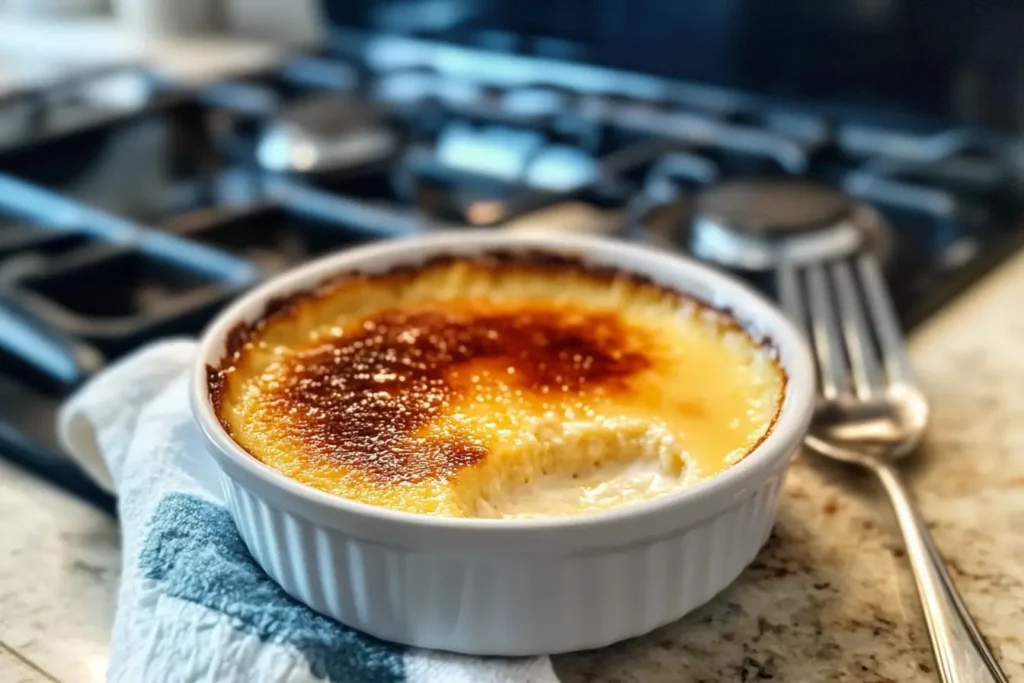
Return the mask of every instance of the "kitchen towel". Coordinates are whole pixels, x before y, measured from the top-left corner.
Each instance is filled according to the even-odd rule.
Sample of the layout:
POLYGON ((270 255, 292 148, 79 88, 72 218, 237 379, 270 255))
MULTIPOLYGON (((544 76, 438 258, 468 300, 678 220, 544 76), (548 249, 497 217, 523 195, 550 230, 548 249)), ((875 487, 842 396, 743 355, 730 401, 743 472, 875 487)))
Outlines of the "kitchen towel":
POLYGON ((252 559, 224 505, 216 465, 207 454, 191 416, 188 399, 189 371, 198 349, 194 341, 182 339, 161 342, 135 352, 92 379, 63 406, 58 425, 62 443, 96 481, 117 494, 122 534, 123 569, 112 641, 108 680, 114 683, 312 683, 558 683, 547 657, 518 659, 475 658, 409 648, 378 640, 319 614, 290 598, 252 559))

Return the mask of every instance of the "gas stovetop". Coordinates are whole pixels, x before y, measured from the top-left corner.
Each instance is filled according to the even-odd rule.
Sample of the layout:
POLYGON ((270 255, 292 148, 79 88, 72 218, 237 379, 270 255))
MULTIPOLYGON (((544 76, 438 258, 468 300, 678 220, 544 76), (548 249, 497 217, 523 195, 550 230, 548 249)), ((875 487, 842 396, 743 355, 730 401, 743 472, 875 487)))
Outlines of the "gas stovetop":
POLYGON ((293 59, 278 68, 190 91, 133 68, 107 70, 39 91, 16 93, 0 101, 0 453, 105 506, 112 504, 60 455, 51 424, 61 399, 98 369, 147 341, 170 334, 196 334, 224 303, 262 279, 316 256, 360 243, 470 225, 498 230, 572 231, 612 236, 698 256, 770 290, 770 268, 781 258, 828 258, 852 249, 873 248, 884 262, 898 310, 908 329, 935 311, 1024 242, 1024 175, 1017 143, 983 131, 869 126, 849 117, 640 76, 522 57, 445 60, 425 52, 392 57, 313 55, 293 59))

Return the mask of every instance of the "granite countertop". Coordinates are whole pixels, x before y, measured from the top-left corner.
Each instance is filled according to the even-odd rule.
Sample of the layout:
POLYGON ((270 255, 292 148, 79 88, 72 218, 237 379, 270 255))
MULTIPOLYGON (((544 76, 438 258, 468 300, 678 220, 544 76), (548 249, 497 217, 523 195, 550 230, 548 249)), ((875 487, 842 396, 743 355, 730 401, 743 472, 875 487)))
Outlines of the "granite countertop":
MULTIPOLYGON (((778 680, 790 683, 829 681, 937 681, 912 580, 894 521, 872 480, 805 454, 793 466, 773 537, 754 563, 731 588, 685 619, 641 638, 601 650, 557 657, 554 665, 566 682, 650 683, 778 680)), ((933 420, 924 449, 907 464, 906 473, 962 593, 1011 680, 1024 680, 1024 379, 1024 315, 1014 315, 1024 297, 1024 253, 993 274, 920 330, 911 341, 911 357, 933 405, 933 420)), ((0 632, 0 681, 32 683, 49 682, 90 683, 103 680, 119 564, 117 528, 108 517, 0 461, 0 632)))

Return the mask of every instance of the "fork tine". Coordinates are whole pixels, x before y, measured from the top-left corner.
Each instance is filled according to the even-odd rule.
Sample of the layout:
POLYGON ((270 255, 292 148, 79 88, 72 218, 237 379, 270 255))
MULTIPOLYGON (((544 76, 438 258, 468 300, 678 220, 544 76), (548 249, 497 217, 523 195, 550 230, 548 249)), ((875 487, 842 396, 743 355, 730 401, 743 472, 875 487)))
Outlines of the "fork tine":
POLYGON ((884 379, 870 326, 865 316, 864 307, 850 263, 846 261, 838 261, 833 264, 830 269, 836 290, 839 316, 846 349, 850 361, 853 390, 859 398, 866 399, 884 389, 884 379))
POLYGON ((807 266, 807 286, 809 297, 809 322, 811 330, 811 339, 818 361, 822 397, 826 399, 833 399, 850 391, 850 375, 844 355, 844 343, 836 318, 830 284, 823 265, 815 263, 807 266))
MULTIPOLYGON (((781 307, 808 342, 813 343, 807 315, 807 294, 805 290, 805 274, 795 265, 787 262, 780 265, 776 271, 776 289, 781 307)), ((821 376, 821 368, 815 362, 815 370, 818 388, 822 387, 821 376)))
POLYGON ((795 266, 787 263, 781 265, 776 274, 776 287, 782 308, 802 333, 807 334, 807 319, 804 301, 805 297, 800 280, 800 274, 795 266))
POLYGON ((912 374, 900 325, 892 303, 892 299, 882 274, 877 260, 873 254, 863 254, 857 260, 857 268, 862 282, 868 310, 878 341, 882 356, 882 360, 890 382, 910 381, 912 374))

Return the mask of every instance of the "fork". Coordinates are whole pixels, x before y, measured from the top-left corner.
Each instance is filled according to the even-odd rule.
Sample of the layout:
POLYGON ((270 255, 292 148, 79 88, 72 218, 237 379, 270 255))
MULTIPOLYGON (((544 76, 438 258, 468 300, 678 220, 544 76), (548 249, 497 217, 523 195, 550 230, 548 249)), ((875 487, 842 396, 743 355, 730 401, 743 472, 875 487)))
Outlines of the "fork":
POLYGON ((986 682, 1009 683, 969 614, 903 482, 896 465, 899 458, 912 452, 920 443, 928 420, 928 405, 923 392, 914 384, 899 325, 878 262, 872 253, 826 263, 782 264, 775 275, 782 307, 809 337, 818 366, 818 402, 806 445, 819 454, 865 468, 876 475, 888 495, 905 542, 941 680, 947 683, 986 682))

